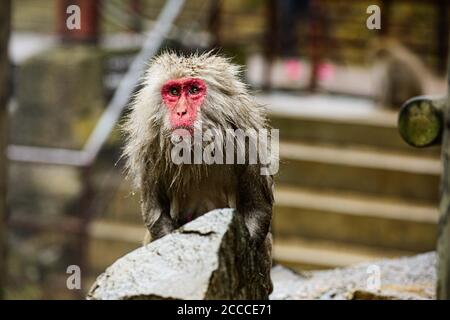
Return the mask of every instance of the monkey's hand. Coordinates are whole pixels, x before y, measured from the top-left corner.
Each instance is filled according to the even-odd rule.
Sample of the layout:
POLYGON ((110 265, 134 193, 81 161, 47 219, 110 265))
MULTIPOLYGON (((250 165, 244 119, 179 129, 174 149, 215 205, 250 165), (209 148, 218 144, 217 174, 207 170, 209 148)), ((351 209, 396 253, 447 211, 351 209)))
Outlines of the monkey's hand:
POLYGON ((148 230, 150 235, 150 241, 153 241, 162 237, 172 232, 175 228, 173 220, 170 217, 166 212, 161 212, 159 219, 152 225, 150 226, 147 225, 148 230))
POLYGON ((168 211, 163 208, 168 208, 168 204, 161 200, 162 198, 158 192, 156 185, 157 184, 151 185, 150 184, 143 189, 144 191, 142 195, 142 211, 143 219, 149 233, 144 241, 148 243, 164 236, 170 233, 175 229, 175 225, 168 211))
POLYGON ((237 200, 237 211, 244 216, 245 224, 249 232, 251 240, 257 245, 260 245, 265 240, 267 235, 270 230, 271 218, 272 218, 273 196, 272 186, 273 180, 271 176, 260 175, 259 166, 255 165, 250 165, 241 170, 239 181, 237 200))

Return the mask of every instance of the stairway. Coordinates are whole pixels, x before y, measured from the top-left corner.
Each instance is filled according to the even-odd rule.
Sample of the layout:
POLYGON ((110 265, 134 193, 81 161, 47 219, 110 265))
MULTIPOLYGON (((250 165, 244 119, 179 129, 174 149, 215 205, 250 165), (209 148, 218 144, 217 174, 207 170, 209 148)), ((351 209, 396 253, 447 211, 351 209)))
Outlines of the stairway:
POLYGON ((268 106, 271 116, 272 127, 280 129, 280 170, 276 178, 275 207, 273 223, 275 261, 301 269, 342 266, 384 257, 392 257, 428 251, 435 249, 438 215, 437 207, 440 174, 439 147, 423 150, 408 147, 399 137, 396 127, 396 112, 376 109, 368 100, 335 96, 295 96, 283 94, 259 95, 260 102, 268 106))

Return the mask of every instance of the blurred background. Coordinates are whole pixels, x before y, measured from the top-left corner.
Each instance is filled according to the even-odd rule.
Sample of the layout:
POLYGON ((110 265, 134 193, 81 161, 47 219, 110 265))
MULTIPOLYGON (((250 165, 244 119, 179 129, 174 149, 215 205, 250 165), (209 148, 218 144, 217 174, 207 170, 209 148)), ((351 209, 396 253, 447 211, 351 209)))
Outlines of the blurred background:
MULTIPOLYGON (((243 78, 256 93, 257 99, 269 108, 272 127, 280 129, 280 170, 276 180, 276 201, 273 224, 275 262, 300 270, 330 268, 387 257, 393 257, 434 250, 437 232, 440 165, 438 147, 419 150, 405 145, 397 131, 398 105, 383 105, 378 98, 380 88, 377 70, 379 39, 393 38, 407 54, 405 60, 413 56, 420 64, 424 94, 446 94, 446 86, 450 7, 446 0, 425 1, 279 0, 191 0, 178 7, 184 1, 140 0, 40 0, 12 0, 11 25, 7 63, 0 67, 1 75, 8 64, 10 79, 3 89, 9 94, 8 117, 7 160, 0 160, 0 165, 7 170, 7 194, 4 232, 0 231, 0 246, 7 249, 0 261, 3 294, 6 299, 66 299, 83 298, 96 276, 119 257, 140 246, 144 231, 139 205, 139 195, 132 192, 129 181, 125 180, 120 155, 123 142, 119 126, 129 94, 128 89, 140 75, 141 69, 129 69, 139 52, 147 55, 170 48, 185 53, 215 49, 246 68, 243 78), (66 285, 68 265, 80 265, 82 274, 82 290, 69 290, 66 285), (65 25, 70 14, 66 10, 73 3, 81 8, 81 30, 69 30, 65 25), (381 29, 370 30, 366 25, 368 7, 374 3, 381 9, 381 29)), ((6 19, 8 3, 0 2, 1 19, 6 19)))

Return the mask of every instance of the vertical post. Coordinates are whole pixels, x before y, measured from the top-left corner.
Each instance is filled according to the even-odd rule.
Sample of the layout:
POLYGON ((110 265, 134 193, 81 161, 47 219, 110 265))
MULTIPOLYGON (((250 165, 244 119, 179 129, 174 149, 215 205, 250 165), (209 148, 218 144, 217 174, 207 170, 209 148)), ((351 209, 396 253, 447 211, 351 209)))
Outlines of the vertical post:
POLYGON ((211 47, 214 48, 218 48, 221 44, 221 19, 222 5, 222 1, 220 0, 211 0, 210 3, 208 23, 208 27, 213 37, 213 42, 212 40, 211 47))
MULTIPOLYGON (((447 97, 431 99, 430 97, 422 96, 411 99, 404 105, 400 111, 398 121, 400 134, 405 141, 409 144, 416 147, 425 147, 437 144, 441 141, 441 149, 442 169, 440 189, 440 216, 438 226, 438 230, 437 253, 438 257, 437 268, 437 284, 436 295, 438 299, 450 300, 450 93, 447 93, 447 97)), ((450 65, 448 71, 448 87, 450 90, 450 65)), ((447 43, 450 39, 445 40, 447 43)))
POLYGON ((273 0, 266 0, 266 7, 265 11, 266 19, 266 24, 265 36, 262 45, 265 58, 265 66, 263 83, 262 88, 265 90, 269 90, 272 88, 271 77, 272 66, 275 58, 275 56, 278 51, 278 43, 277 39, 278 31, 278 10, 277 1, 273 0))
POLYGON ((448 0, 439 0, 436 5, 437 15, 438 17, 436 25, 436 31, 438 59, 437 71, 441 74, 443 74, 447 68, 447 61, 449 46, 449 33, 448 0))
POLYGON ((390 14, 392 6, 391 0, 382 0, 380 4, 381 16, 381 28, 378 33, 382 36, 386 36, 389 34, 390 24, 390 14))
POLYGON ((57 30, 58 34, 63 42, 74 43, 92 43, 94 44, 98 42, 99 34, 99 17, 101 1, 83 0, 58 0, 56 8, 57 12, 56 11, 57 30), (80 29, 74 29, 70 30, 67 26, 67 21, 72 13, 66 11, 72 5, 79 6, 81 15, 80 20, 80 29))
POLYGON ((440 212, 441 212, 438 229, 438 243, 437 247, 438 255, 438 269, 437 273, 438 277, 437 292, 437 299, 450 299, 450 131, 450 93, 447 98, 447 103, 444 107, 444 119, 442 147, 442 160, 443 170, 441 180, 441 193, 440 212))
POLYGON ((9 93, 9 83, 8 79, 9 67, 8 56, 7 51, 10 27, 11 4, 10 0, 0 1, 0 131, 0 217, 0 299, 3 299, 5 295, 6 277, 6 259, 7 239, 6 235, 7 213, 6 195, 7 177, 7 167, 6 148, 8 132, 7 127, 7 119, 8 115, 7 108, 7 104, 9 93))
POLYGON ((311 72, 309 86, 309 90, 313 92, 317 90, 318 82, 318 71, 320 62, 322 58, 322 49, 323 47, 321 42, 323 41, 323 17, 322 8, 318 0, 311 0, 310 5, 310 21, 308 33, 309 55, 311 66, 311 72))
POLYGON ((130 10, 132 14, 132 20, 130 21, 132 32, 137 33, 143 32, 142 31, 142 22, 140 18, 140 17, 142 10, 142 4, 141 0, 130 0, 130 10))

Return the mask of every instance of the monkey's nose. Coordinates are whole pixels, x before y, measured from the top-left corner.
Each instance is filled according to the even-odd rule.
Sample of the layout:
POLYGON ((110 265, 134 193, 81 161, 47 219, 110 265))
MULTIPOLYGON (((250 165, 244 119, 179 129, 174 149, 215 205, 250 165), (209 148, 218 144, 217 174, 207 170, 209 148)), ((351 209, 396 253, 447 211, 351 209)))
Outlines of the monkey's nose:
POLYGON ((181 117, 187 114, 187 110, 177 110, 177 115, 181 117))

